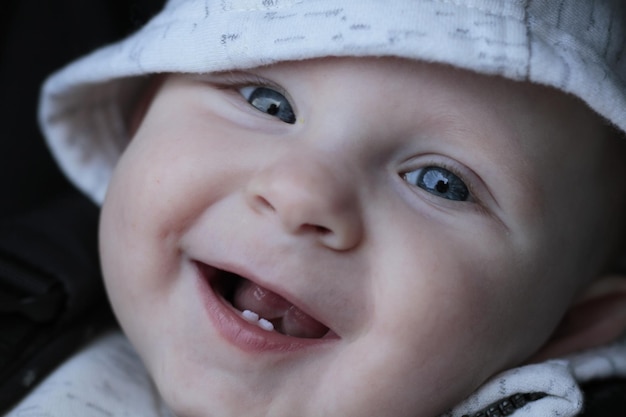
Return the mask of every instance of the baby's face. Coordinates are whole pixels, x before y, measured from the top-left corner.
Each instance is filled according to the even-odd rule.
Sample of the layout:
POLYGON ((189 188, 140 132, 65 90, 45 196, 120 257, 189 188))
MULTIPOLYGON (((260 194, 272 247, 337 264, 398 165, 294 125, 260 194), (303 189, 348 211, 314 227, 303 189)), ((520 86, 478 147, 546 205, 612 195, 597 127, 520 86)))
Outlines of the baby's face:
POLYGON ((179 416, 250 416, 433 417, 464 398, 496 372, 521 362, 546 341, 600 253, 593 243, 604 230, 595 223, 610 185, 605 179, 603 140, 588 140, 600 124, 579 102, 549 90, 443 67, 391 59, 331 59, 278 65, 241 72, 207 75, 174 75, 166 77, 115 172, 103 210, 101 228, 102 263, 112 303, 123 327, 144 360, 166 400, 179 416))

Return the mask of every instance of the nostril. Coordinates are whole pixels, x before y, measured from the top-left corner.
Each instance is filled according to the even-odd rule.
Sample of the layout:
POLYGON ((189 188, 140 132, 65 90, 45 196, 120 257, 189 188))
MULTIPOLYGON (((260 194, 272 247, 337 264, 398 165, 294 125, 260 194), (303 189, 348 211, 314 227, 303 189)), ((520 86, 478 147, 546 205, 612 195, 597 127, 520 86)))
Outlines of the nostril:
POLYGON ((271 204, 269 200, 268 200, 264 197, 260 195, 256 195, 254 198, 254 201, 258 207, 268 209, 272 211, 275 211, 275 207, 271 204))
POLYGON ((300 226, 298 230, 301 232, 311 232, 318 235, 323 236, 328 235, 333 233, 332 230, 326 227, 319 225, 307 223, 305 223, 300 226))
POLYGON ((332 231, 328 228, 323 226, 315 225, 308 225, 308 224, 304 226, 306 226, 310 227, 312 229, 317 233, 323 235, 324 235, 332 233, 332 231))

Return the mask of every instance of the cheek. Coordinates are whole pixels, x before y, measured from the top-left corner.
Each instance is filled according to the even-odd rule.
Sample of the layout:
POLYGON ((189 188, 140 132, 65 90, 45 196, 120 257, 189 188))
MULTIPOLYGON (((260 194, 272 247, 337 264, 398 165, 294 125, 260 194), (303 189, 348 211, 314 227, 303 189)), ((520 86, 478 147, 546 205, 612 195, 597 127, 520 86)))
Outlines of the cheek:
POLYGON ((176 235, 185 225, 185 213, 178 217, 175 195, 171 190, 176 190, 175 177, 169 173, 171 166, 156 148, 147 149, 140 138, 129 146, 119 162, 110 183, 102 209, 99 236, 102 268, 106 286, 115 311, 123 325, 128 321, 132 322, 137 315, 144 314, 141 310, 146 303, 167 291, 170 284, 168 277, 174 276, 180 265, 175 247, 176 243, 176 235))
POLYGON ((382 320, 379 326, 380 340, 398 340, 397 344, 410 347, 406 352, 413 352, 414 358, 434 358, 441 361, 441 378, 445 369, 455 374, 454 367, 466 368, 476 375, 486 377, 506 366, 517 365, 533 352, 549 333, 558 318, 557 311, 547 311, 550 289, 541 283, 532 262, 521 263, 518 249, 503 229, 493 227, 489 222, 475 219, 444 226, 434 221, 430 222, 411 216, 412 221, 419 226, 407 226, 408 222, 394 230, 387 230, 388 244, 377 247, 375 251, 380 258, 376 275, 385 278, 375 281, 372 292, 376 295, 377 314, 382 320), (537 319, 545 313, 546 320, 537 319), (481 364, 478 369, 470 369, 475 365, 481 364))
POLYGON ((154 212, 145 212, 143 217, 139 214, 145 211, 142 207, 145 199, 142 189, 136 186, 134 177, 128 175, 121 162, 111 182, 101 212, 99 236, 101 264, 107 290, 114 308, 119 317, 124 317, 131 306, 136 305, 141 296, 142 290, 149 282, 144 281, 145 271, 149 266, 150 252, 147 244, 154 240, 150 238, 152 231, 145 225, 152 224, 148 216, 152 219, 154 212))
MULTIPOLYGON (((375 289, 375 318, 366 336, 353 346, 346 363, 341 364, 342 371, 333 377, 336 386, 349 387, 351 392, 363 392, 368 413, 380 406, 379 414, 373 413, 367 415, 409 415, 406 410, 420 410, 426 415, 435 415, 464 398, 503 366, 500 353, 502 339, 511 335, 501 335, 493 329, 500 324, 494 320, 495 315, 487 293, 482 287, 468 283, 477 278, 459 265, 420 262, 420 270, 397 253, 392 259, 397 268, 386 268, 386 280, 375 289)), ((434 253, 425 251, 421 253, 428 259, 434 253)), ((339 398, 333 403, 342 403, 339 398)), ((345 389, 337 395, 345 394, 345 389)))
POLYGON ((208 139, 184 119, 176 123, 159 123, 160 119, 170 120, 166 117, 159 117, 158 108, 148 113, 144 123, 124 153, 115 170, 104 205, 102 234, 107 234, 133 251, 151 245, 162 245, 174 240, 214 201, 220 198, 227 176, 218 174, 220 155, 212 148, 208 139))
POLYGON ((180 187, 167 190, 175 182, 168 173, 169 166, 162 163, 154 154, 147 158, 135 148, 141 143, 136 143, 128 149, 119 163, 110 184, 101 215, 99 236, 102 268, 107 292, 116 316, 125 332, 148 364, 152 358, 161 356, 158 340, 172 334, 173 330, 167 324, 185 312, 173 310, 166 305, 180 290, 176 277, 180 276, 182 264, 180 252, 177 247, 179 234, 185 229, 190 212, 180 210, 175 197, 180 187))

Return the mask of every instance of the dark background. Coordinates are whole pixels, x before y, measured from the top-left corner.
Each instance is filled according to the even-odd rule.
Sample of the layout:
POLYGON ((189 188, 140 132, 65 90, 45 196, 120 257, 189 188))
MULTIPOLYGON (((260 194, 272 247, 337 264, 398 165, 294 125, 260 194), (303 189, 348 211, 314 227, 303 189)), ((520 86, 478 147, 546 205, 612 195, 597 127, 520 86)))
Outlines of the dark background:
POLYGON ((100 46, 125 36, 138 28, 161 8, 164 0, 3 0, 0 6, 0 218, 27 210, 63 193, 74 192, 52 160, 39 131, 36 118, 36 113, 39 89, 46 76, 76 58, 100 46))

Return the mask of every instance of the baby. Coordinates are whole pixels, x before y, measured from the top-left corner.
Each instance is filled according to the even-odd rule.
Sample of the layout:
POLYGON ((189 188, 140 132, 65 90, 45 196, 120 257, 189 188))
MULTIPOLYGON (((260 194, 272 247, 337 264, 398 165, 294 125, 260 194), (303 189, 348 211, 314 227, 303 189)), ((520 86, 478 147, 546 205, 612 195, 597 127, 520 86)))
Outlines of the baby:
POLYGON ((615 275, 626 253, 626 172, 625 111, 624 8, 621 1, 421 1, 171 0, 160 15, 132 37, 90 56, 54 76, 43 91, 42 122, 55 156, 76 184, 102 206, 100 243, 103 272, 115 314, 167 405, 177 417, 236 416, 306 417, 313 416, 432 417, 440 415, 507 415, 530 410, 548 416, 559 387, 548 388, 568 365, 564 360, 528 365, 604 345, 618 338, 626 326, 626 286, 615 275), (524 365, 496 382, 498 373, 524 365))

